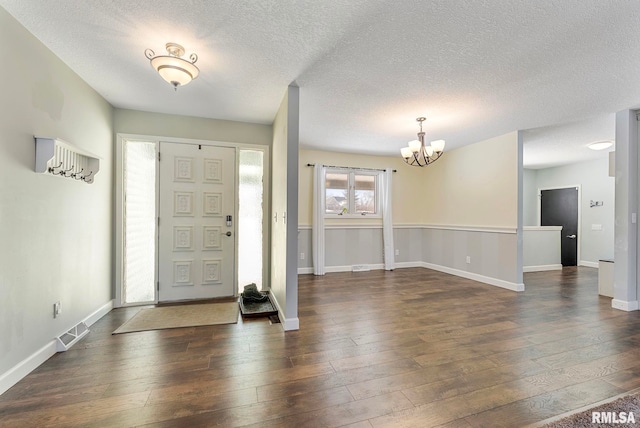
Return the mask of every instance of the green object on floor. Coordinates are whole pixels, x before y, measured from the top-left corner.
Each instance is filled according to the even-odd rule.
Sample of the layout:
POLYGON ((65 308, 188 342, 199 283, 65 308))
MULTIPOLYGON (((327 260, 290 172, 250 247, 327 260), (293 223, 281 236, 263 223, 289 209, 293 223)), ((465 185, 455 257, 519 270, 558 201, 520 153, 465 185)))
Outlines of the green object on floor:
POLYGON ((268 299, 267 295, 258 291, 257 287, 255 283, 252 283, 244 286, 244 291, 241 295, 244 302, 262 302, 268 299))

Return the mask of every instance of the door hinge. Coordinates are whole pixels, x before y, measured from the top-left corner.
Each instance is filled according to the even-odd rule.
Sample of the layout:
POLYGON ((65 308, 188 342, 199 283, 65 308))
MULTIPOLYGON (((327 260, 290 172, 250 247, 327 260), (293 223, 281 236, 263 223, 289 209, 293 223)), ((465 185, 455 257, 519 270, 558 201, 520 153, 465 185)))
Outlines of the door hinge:
POLYGON ((158 280, 157 285, 157 291, 159 291, 160 285, 158 280))
POLYGON ((158 216, 157 221, 157 225, 159 228, 160 224, 160 219, 158 216))
POLYGON ((202 150, 202 145, 198 145, 198 149, 201 150, 202 150))
POLYGON ((158 161, 162 160, 161 159, 161 154, 162 153, 158 152, 158 161))

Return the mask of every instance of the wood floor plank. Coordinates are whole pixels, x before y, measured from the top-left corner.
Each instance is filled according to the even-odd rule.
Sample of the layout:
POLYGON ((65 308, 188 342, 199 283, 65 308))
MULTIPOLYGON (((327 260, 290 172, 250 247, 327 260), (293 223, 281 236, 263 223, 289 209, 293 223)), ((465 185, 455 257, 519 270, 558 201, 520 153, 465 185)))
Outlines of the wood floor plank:
POLYGON ((525 426, 556 415, 571 411, 573 409, 595 403, 621 392, 621 390, 600 380, 593 380, 521 400, 465 418, 471 426, 481 428, 489 426, 497 428, 511 428, 515 426, 525 426))
POLYGON ((610 299, 597 296, 597 269, 577 268, 524 274, 526 291, 519 293, 422 268, 409 268, 392 271, 348 272, 320 276, 304 275, 299 276, 299 331, 284 333, 282 326, 263 319, 239 320, 238 324, 194 327, 119 335, 110 334, 141 308, 121 308, 112 311, 92 326, 90 332, 69 351, 55 355, 0 397, 0 426, 43 426, 64 427, 195 426, 226 426, 285 427, 318 426, 362 428, 408 426, 454 428, 514 426, 543 420, 640 387, 640 313, 613 310, 610 299))

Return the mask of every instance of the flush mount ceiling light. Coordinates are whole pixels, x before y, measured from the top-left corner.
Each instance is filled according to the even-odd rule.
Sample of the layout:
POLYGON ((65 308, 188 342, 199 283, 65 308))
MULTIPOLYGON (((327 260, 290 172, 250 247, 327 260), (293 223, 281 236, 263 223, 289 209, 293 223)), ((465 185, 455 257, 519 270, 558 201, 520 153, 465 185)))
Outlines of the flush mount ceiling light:
POLYGON ((145 55, 150 61, 152 67, 159 73, 162 78, 173 86, 176 91, 178 86, 184 86, 199 76, 199 69, 195 64, 199 57, 194 52, 189 56, 189 60, 181 58, 185 52, 184 48, 180 45, 175 43, 167 43, 166 48, 168 55, 160 55, 156 56, 153 50, 149 49, 145 49, 145 55))
POLYGON ((589 149, 596 150, 603 150, 609 148, 613 145, 613 141, 609 140, 605 140, 607 141, 601 141, 592 143, 587 146, 589 149))
POLYGON ((445 140, 439 140, 431 141, 430 145, 426 146, 424 141, 425 133, 422 128, 422 123, 427 119, 424 117, 419 117, 415 120, 420 123, 420 131, 417 135, 419 139, 408 142, 408 147, 401 148, 401 154, 407 164, 414 166, 424 167, 436 161, 442 156, 445 144, 445 140))

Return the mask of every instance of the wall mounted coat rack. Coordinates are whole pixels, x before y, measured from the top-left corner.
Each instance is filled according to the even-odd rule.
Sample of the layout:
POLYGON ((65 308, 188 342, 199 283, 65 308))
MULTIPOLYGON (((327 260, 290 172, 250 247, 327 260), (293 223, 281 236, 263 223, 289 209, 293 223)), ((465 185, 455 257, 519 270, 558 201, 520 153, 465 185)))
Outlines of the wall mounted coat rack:
POLYGON ((35 172, 40 173, 48 173, 57 176, 69 178, 91 184, 100 167, 100 159, 95 155, 62 140, 55 138, 35 137, 36 150, 35 163, 35 172))

